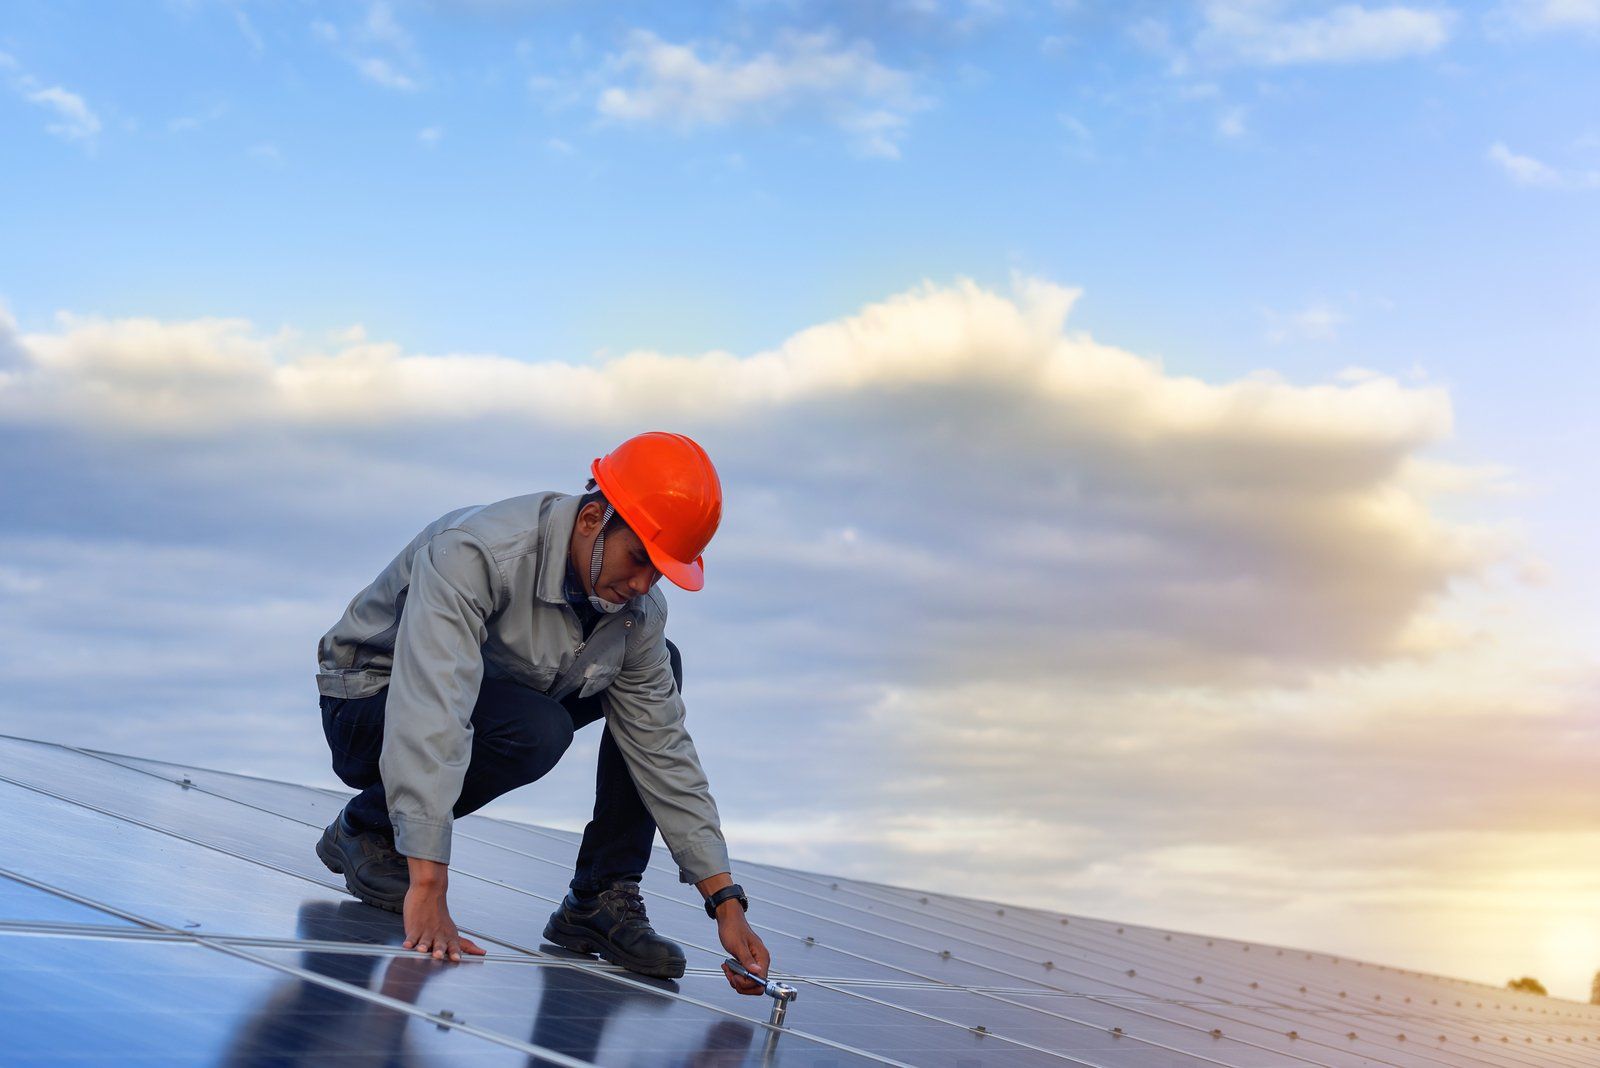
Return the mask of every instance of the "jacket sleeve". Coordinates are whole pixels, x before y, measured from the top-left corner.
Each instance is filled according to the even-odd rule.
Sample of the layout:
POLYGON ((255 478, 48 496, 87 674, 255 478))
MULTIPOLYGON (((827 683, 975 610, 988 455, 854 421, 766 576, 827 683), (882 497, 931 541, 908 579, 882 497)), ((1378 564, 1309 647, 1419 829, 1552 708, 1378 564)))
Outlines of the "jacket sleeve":
POLYGON ((380 768, 399 854, 448 864, 453 811, 471 755, 471 717, 483 675, 482 646, 502 586, 498 568, 482 544, 465 532, 453 529, 441 532, 417 550, 411 565, 410 583, 398 629, 386 710, 380 768))
POLYGON ((628 766, 637 789, 679 868, 681 882, 697 882, 731 869, 718 812, 696 750, 685 726, 685 706, 673 678, 665 641, 663 614, 654 611, 651 630, 639 636, 637 648, 631 648, 616 679, 604 692, 609 730, 628 766))

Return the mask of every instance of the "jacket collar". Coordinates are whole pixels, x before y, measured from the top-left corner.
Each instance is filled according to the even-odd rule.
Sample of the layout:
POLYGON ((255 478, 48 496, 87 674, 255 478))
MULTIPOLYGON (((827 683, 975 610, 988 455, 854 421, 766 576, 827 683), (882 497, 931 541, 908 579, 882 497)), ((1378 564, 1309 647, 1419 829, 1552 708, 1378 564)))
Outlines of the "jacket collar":
POLYGON ((558 605, 566 603, 564 583, 573 528, 581 501, 579 494, 554 497, 547 507, 541 520, 538 574, 536 585, 536 594, 539 600, 558 605))

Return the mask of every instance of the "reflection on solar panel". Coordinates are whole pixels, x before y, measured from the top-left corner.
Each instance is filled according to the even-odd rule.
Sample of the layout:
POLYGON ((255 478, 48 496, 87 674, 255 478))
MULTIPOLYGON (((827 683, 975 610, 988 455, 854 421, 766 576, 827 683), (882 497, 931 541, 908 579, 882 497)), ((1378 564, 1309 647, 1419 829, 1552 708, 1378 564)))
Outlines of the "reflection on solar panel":
POLYGON ((467 1064, 1092 1066, 1600 1065, 1600 1008, 1296 950, 1170 932, 752 864, 736 865, 752 901, 751 918, 798 997, 781 1028, 768 1025, 768 999, 735 995, 717 970, 722 954, 696 896, 663 853, 645 882, 656 928, 686 945, 690 971, 678 982, 647 980, 540 943, 543 919, 564 890, 576 849, 575 835, 475 816, 458 822, 451 903, 489 957, 453 966, 401 950, 399 918, 353 901, 315 858, 311 846, 344 797, 317 789, 3 737, 0 744, 0 1062, 9 1063, 391 1065, 467 1064))

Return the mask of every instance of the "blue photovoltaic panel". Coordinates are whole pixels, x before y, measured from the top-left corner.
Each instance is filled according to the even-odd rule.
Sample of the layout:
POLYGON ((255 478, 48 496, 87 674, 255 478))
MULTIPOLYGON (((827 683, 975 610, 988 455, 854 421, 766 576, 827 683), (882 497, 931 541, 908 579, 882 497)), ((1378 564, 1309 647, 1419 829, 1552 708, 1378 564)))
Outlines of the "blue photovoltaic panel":
POLYGON ((577 836, 473 815, 457 823, 451 909, 491 955, 454 966, 402 951, 399 918, 353 901, 313 854, 314 840, 345 800, 335 792, 153 761, 0 737, 0 946, 2 1062, 53 1064, 716 1065, 1145 1066, 1548 1066, 1600 1064, 1600 1008, 1285 948, 1191 935, 754 864, 735 863, 752 900, 751 921, 773 950, 777 975, 801 991, 782 1029, 768 1026, 769 1000, 734 994, 716 968, 723 954, 693 888, 678 883, 673 862, 659 849, 644 886, 655 926, 686 945, 691 971, 679 981, 646 980, 542 944, 542 924, 570 878, 577 836))

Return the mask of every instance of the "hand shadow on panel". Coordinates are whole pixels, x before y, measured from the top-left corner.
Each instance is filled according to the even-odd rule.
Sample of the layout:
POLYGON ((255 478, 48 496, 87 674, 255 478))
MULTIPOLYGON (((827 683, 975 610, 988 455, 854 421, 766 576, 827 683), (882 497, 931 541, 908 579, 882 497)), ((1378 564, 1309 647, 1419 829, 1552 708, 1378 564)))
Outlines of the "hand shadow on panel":
MULTIPOLYGON (((242 1024, 218 1063, 233 1068, 273 1068, 332 1063, 344 1068, 400 1068, 413 1063, 413 1052, 406 1048, 405 1029, 412 1015, 349 995, 310 980, 291 979, 276 986, 263 1006, 242 1024)), ((431 958, 420 955, 395 956, 307 949, 298 963, 304 970, 364 989, 369 987, 378 966, 387 963, 379 993, 414 1004, 428 980, 442 970, 431 958)), ((371 941, 392 933, 386 942, 397 945, 404 935, 399 917, 383 913, 357 901, 310 901, 302 904, 297 915, 297 938, 310 941, 371 941)))

